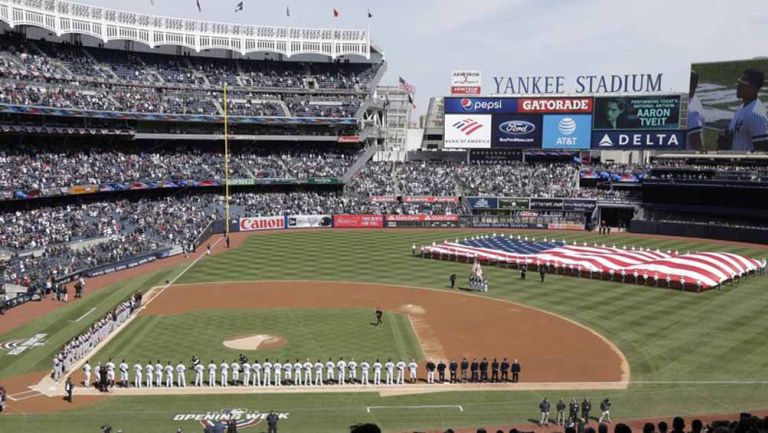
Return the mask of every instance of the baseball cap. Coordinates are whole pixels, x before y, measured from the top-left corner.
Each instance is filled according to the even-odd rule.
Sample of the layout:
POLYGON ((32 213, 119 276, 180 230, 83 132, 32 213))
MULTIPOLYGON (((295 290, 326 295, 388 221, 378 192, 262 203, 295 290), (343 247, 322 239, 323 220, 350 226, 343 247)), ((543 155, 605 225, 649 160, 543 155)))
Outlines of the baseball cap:
POLYGON ((765 80, 764 75, 761 71, 754 69, 748 69, 743 72, 743 77, 740 77, 736 82, 746 85, 750 85, 756 88, 756 89, 760 89, 764 84, 765 80))

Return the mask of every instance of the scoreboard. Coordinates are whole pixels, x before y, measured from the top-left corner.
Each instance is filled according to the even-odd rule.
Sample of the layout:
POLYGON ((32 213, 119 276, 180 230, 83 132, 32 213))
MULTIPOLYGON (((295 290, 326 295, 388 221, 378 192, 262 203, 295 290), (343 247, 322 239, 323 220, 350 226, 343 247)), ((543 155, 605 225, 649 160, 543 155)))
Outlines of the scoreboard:
POLYGON ((610 96, 600 97, 446 97, 444 102, 445 111, 444 136, 445 148, 549 149, 572 150, 604 149, 609 150, 685 150, 684 98, 681 94, 669 95, 610 96))

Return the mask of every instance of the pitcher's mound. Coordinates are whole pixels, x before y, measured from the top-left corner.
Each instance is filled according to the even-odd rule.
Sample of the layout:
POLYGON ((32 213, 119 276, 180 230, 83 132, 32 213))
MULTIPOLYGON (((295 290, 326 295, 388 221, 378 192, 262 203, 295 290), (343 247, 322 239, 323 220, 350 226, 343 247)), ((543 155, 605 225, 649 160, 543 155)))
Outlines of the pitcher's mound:
POLYGON ((224 346, 231 349, 240 350, 259 350, 275 348, 284 346, 286 342, 284 337, 261 334, 256 335, 239 337, 229 340, 223 342, 224 346))

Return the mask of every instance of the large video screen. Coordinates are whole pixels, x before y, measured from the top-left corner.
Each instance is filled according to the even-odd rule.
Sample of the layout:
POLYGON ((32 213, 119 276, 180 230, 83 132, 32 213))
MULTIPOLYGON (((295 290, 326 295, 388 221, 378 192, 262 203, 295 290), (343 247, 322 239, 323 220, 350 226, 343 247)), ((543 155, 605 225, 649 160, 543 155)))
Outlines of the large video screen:
POLYGON ((768 91, 765 85, 765 76, 768 72, 768 58, 758 58, 749 60, 702 63, 693 63, 691 69, 691 84, 687 123, 688 148, 693 150, 768 151, 768 117, 765 112, 768 102, 768 91))
POLYGON ((446 148, 548 149, 568 150, 611 149, 637 150, 642 149, 659 149, 670 150, 685 149, 685 131, 681 129, 681 95, 647 95, 639 96, 584 97, 462 97, 445 97, 445 125, 444 136, 446 148))

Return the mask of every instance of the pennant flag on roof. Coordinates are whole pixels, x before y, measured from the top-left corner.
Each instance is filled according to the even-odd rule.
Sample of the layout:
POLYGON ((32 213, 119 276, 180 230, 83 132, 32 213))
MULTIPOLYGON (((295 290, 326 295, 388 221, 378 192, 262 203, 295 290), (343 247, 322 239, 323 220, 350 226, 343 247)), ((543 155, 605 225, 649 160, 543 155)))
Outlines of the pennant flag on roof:
POLYGON ((242 11, 243 9, 243 1, 240 1, 237 5, 235 9, 235 12, 242 11))

